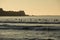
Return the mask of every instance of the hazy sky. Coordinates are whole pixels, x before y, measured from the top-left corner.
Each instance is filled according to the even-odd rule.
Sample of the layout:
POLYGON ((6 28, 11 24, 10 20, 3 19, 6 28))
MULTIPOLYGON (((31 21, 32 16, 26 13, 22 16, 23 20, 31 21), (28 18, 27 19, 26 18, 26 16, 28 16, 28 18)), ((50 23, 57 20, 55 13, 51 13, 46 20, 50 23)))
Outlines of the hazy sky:
POLYGON ((26 14, 33 15, 60 15, 60 0, 0 0, 0 8, 2 8, 7 11, 12 10, 16 11, 23 10, 24 10, 26 14))

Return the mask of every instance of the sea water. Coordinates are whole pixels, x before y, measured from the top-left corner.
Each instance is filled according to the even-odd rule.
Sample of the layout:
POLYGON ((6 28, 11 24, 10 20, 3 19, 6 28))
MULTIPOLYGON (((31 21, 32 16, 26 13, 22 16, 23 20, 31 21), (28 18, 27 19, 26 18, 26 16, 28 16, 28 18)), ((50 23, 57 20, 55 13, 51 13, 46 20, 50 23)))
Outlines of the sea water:
POLYGON ((18 39, 22 40, 26 39, 24 40, 29 39, 27 40, 32 39, 39 40, 37 39, 42 40, 44 40, 42 39, 47 40, 49 39, 54 40, 59 40, 60 38, 60 30, 51 31, 47 30, 38 30, 40 31, 32 30, 24 30, 12 29, 0 29, 0 39, 7 40, 12 40, 13 39, 18 40, 18 39))
MULTIPOLYGON (((47 30, 18 30, 18 29, 0 29, 0 40, 60 40, 60 30, 49 30, 48 28, 47 30)), ((52 28, 59 28, 60 29, 60 24, 43 24, 44 27, 46 27, 46 26, 54 26, 52 28), (56 27, 55 27, 56 26, 56 27)), ((54 17, 52 16, 52 17, 48 17, 47 15, 46 17, 34 17, 34 18, 52 18, 53 19, 54 18, 54 19, 56 18, 60 20, 59 18, 60 18, 60 17, 57 16, 57 17, 54 17)), ((0 20, 3 20, 5 18, 9 19, 9 18, 12 18, 12 17, 0 17, 0 20)), ((12 24, 13 25, 16 25, 12 23, 3 23, 3 24, 8 24, 11 25, 12 24)), ((39 26, 42 27, 40 26, 41 24, 38 24, 39 26)), ((20 17, 16 17, 16 18, 20 18, 20 17)), ((30 25, 33 26, 33 24, 30 25)), ((15 18, 14 16, 13 18, 15 18)), ((26 17, 29 18, 29 17, 26 17)), ((10 27, 10 26, 7 26, 10 27)), ((24 17, 23 17, 24 18, 24 17)), ((31 18, 32 18, 32 17, 31 18)), ((1 24, 1 23, 0 23, 1 24)), ((18 23, 17 23, 18 24, 18 23)), ((19 24, 20 25, 20 24, 19 24)), ((22 24, 21 25, 22 25, 22 24)), ((36 25, 36 24, 35 25, 36 25)), ((26 26, 26 25, 25 25, 26 26)), ((1 26, 0 26, 1 27, 1 26)), ((6 27, 6 26, 5 26, 6 27)), ((13 26, 12 26, 13 27, 13 26)), ((28 26, 29 27, 29 26, 28 26)), ((36 26, 37 27, 37 26, 36 26)), ((49 27, 48 27, 49 28, 49 27)))

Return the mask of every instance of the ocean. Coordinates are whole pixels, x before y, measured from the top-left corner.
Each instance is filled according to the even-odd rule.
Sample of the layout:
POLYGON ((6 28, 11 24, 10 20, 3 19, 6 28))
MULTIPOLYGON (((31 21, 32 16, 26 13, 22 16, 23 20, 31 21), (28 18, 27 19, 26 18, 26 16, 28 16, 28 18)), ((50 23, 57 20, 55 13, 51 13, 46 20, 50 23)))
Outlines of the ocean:
POLYGON ((60 31, 47 31, 49 30, 45 31, 36 31, 32 30, 34 31, 28 30, 14 30, 11 29, 7 30, 0 30, 0 40, 2 39, 6 40, 10 40, 13 39, 17 40, 21 39, 22 40, 23 39, 28 40, 26 39, 31 40, 29 39, 33 40, 31 39, 40 40, 44 40, 42 39, 47 40, 49 39, 54 40, 59 40, 60 38, 60 31))
MULTIPOLYGON (((0 27, 0 40, 59 40, 60 38, 60 27, 54 27, 56 28, 52 27, 45 27, 47 26, 43 27, 45 26, 40 27, 42 26, 30 26, 32 27, 28 26, 8 26, 10 25, 6 26, 7 25, 3 26, 5 25, 1 26, 0 27)), ((53 23, 53 25, 54 25, 54 24, 53 23)), ((56 24, 55 23, 55 25, 56 25, 56 24)))
MULTIPOLYGON (((47 23, 45 24, 45 23, 43 23, 41 24, 41 23, 26 23, 24 22, 24 23, 21 22, 20 24, 19 20, 18 20, 20 18, 24 20, 24 18, 26 18, 28 20, 29 18, 33 19, 33 18, 36 19, 37 18, 37 19, 50 19, 50 21, 49 22, 60 22, 60 19, 59 18, 60 18, 60 16, 57 16, 57 17, 54 16, 54 17, 52 16, 52 17, 49 16, 49 17, 47 16, 46 17, 0 17, 0 21, 4 21, 4 23, 3 22, 0 22, 0 40, 60 40, 60 23, 50 23, 49 24, 47 23), (8 22, 6 22, 7 19, 10 19, 8 21, 11 22, 12 19, 12 22, 14 21, 14 23, 8 23, 8 22), (54 19, 58 19, 59 21, 53 21, 54 19), (16 20, 16 18, 18 19, 16 20), (15 21, 17 22, 15 23, 15 21), (52 19, 53 19, 53 20, 52 19), (19 23, 18 22, 19 22, 19 23)), ((36 22, 40 22, 40 21, 36 21, 36 20, 34 22, 36 21, 36 22)), ((29 20, 28 22, 30 22, 29 20)), ((43 20, 45 22, 44 20, 43 20)), ((33 21, 33 20, 32 20, 33 21)), ((27 22, 27 21, 26 22, 27 22)))

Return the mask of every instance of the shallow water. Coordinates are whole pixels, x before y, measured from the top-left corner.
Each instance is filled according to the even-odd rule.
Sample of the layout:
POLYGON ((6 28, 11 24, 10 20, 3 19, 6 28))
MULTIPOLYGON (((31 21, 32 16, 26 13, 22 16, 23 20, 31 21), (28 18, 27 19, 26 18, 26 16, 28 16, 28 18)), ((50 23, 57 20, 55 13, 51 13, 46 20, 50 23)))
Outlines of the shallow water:
POLYGON ((59 40, 60 38, 60 31, 47 31, 49 30, 45 31, 37 31, 31 30, 33 31, 29 30, 12 30, 14 29, 5 30, 7 29, 3 30, 1 28, 0 33, 0 38, 6 38, 4 39, 8 38, 6 39, 10 38, 17 39, 15 40, 27 38, 29 39, 33 39, 35 38, 38 39, 42 39, 40 40, 45 39, 50 39, 59 40))

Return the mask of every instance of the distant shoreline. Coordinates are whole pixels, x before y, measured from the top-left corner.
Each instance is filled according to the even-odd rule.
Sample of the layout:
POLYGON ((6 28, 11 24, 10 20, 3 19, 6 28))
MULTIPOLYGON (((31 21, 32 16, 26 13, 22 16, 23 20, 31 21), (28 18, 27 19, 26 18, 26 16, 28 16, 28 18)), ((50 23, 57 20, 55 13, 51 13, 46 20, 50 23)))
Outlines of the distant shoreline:
POLYGON ((60 15, 27 15, 23 16, 0 16, 1 17, 40 17, 38 16, 42 17, 41 16, 45 17, 43 16, 52 17, 60 17, 60 15))

